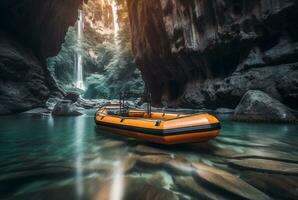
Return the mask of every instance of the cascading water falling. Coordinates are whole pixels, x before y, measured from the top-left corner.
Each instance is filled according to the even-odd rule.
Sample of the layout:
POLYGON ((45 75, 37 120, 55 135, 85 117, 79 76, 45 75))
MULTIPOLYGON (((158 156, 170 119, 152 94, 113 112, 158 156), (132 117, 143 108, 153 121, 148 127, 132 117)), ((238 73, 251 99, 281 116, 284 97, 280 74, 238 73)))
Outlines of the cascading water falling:
POLYGON ((76 67, 76 87, 82 90, 85 90, 85 87, 83 79, 83 63, 81 51, 82 47, 83 32, 84 26, 83 14, 82 10, 79 10, 79 17, 77 23, 77 40, 78 44, 77 45, 76 60, 75 65, 76 63, 75 69, 76 67))

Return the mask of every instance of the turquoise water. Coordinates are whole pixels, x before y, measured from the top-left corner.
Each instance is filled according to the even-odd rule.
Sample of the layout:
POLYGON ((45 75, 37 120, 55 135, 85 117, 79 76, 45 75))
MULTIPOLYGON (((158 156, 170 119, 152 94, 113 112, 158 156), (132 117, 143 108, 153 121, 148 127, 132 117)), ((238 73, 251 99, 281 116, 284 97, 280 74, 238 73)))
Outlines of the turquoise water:
MULTIPOLYGON (((282 191, 289 194, 286 199, 295 199, 298 190, 294 186, 298 183, 295 169, 298 158, 298 126, 283 124, 259 124, 232 122, 226 117, 219 116, 222 122, 222 132, 219 138, 206 144, 192 144, 167 147, 131 139, 124 139, 96 129, 93 119, 94 111, 87 111, 84 116, 74 117, 32 116, 24 114, 12 116, 0 117, 0 199, 111 199, 116 200, 123 199, 139 199, 134 196, 139 193, 151 195, 157 193, 169 196, 160 198, 155 195, 153 199, 205 199, 198 195, 204 191, 193 192, 188 188, 180 187, 176 180, 181 174, 167 168, 165 163, 143 164, 126 171, 126 166, 120 164, 134 156, 155 155, 171 155, 171 157, 183 158, 185 163, 190 162, 199 162, 228 172, 235 175, 258 190, 274 199, 284 199, 278 194, 282 191), (269 161, 280 161, 285 166, 290 165, 295 168, 290 173, 271 170, 270 166, 265 169, 252 168, 251 163, 244 169, 231 164, 231 158, 239 154, 242 160, 247 158, 247 154, 253 154, 253 158, 269 161), (274 191, 270 191, 251 180, 261 178, 268 174, 273 174, 272 178, 276 177, 286 181, 292 181, 294 191, 287 191, 281 186, 274 191), (151 151, 143 147, 153 148, 157 153, 151 151), (255 151, 268 153, 261 156, 255 151), (132 189, 129 185, 138 185, 132 189), (138 190, 140 185, 145 186, 138 190)), ((187 174, 188 178, 194 177, 206 190, 217 195, 214 199, 243 199, 240 195, 230 191, 217 182, 207 183, 197 180, 203 177, 187 174)))

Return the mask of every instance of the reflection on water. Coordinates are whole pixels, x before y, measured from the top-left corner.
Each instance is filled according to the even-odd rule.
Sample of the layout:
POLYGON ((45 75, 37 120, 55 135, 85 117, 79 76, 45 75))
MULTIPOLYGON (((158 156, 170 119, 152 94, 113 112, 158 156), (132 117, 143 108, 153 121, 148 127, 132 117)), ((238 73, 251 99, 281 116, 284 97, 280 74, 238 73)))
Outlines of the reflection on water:
POLYGON ((122 199, 123 189, 124 186, 122 185, 124 184, 123 179, 123 169, 122 162, 120 161, 116 161, 113 165, 113 170, 112 185, 110 193, 110 200, 120 200, 122 199))
POLYGON ((84 189, 83 182, 83 152, 83 144, 84 126, 84 121, 80 120, 80 118, 75 118, 75 127, 74 131, 75 135, 75 152, 76 160, 75 165, 76 173, 75 177, 76 181, 76 188, 78 199, 81 199, 83 196, 84 189))
POLYGON ((43 117, 24 115, 1 117, 0 124, 0 199, 64 199, 93 199, 102 200, 139 199, 143 197, 150 199, 195 199, 199 197, 203 199, 243 199, 250 195, 254 199, 265 199, 269 198, 284 199, 298 199, 298 146, 298 125, 274 124, 254 124, 233 122, 226 118, 221 117, 223 127, 220 137, 208 143, 171 146, 164 146, 131 139, 127 139, 96 130, 93 121, 93 110, 80 117, 55 117, 47 116, 43 117), (274 186, 274 190, 267 189, 274 186))

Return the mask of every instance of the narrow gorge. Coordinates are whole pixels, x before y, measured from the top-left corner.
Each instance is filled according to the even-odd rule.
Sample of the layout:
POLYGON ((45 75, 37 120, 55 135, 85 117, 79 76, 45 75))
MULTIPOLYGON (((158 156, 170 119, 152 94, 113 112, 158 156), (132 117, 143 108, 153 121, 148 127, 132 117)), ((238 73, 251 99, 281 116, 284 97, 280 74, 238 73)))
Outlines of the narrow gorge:
MULTIPOLYGON (((297 2, 280 0, 272 1, 267 0, 241 1, 212 1, 194 0, 190 1, 168 0, 151 1, 133 0, 121 1, 120 4, 127 5, 127 18, 119 19, 126 26, 124 30, 131 29, 131 41, 134 60, 141 72, 142 76, 152 95, 154 104, 160 106, 215 109, 223 107, 234 109, 248 90, 261 90, 293 109, 297 109, 298 82, 297 61, 297 2)), ((46 59, 57 55, 60 50, 69 26, 74 26, 78 15, 78 8, 84 3, 78 0, 71 3, 67 1, 46 1, 42 3, 33 0, 29 3, 25 3, 16 0, 1 2, 1 62, 1 113, 5 114, 23 111, 43 105, 49 97, 64 95, 57 86, 46 67, 46 59)), ((93 21, 86 21, 86 26, 96 26, 100 29, 104 28, 102 36, 112 34, 113 20, 111 7, 103 7, 106 1, 100 1, 94 4, 90 7, 86 7, 91 13, 97 8, 98 14, 93 16, 93 21), (110 8, 109 14, 102 12, 110 8), (105 23, 101 28, 97 23, 105 23)), ((95 86, 103 82, 100 76, 91 74, 102 73, 104 69, 96 62, 86 58, 87 69, 86 73, 91 75, 89 81, 91 85, 86 96, 100 98, 107 98, 112 90, 102 91, 107 85, 95 86)), ((73 67, 72 58, 61 61, 51 68, 58 73, 58 82, 72 79, 72 72, 69 66, 73 67), (67 70, 69 75, 58 72, 67 70)), ((99 39, 91 39, 87 51, 92 54, 103 40, 99 39)), ((86 27, 89 32, 87 36, 92 38, 92 29, 86 27)), ((122 89, 116 87, 113 97, 122 89)), ((133 79, 138 79, 135 74, 133 79)))
POLYGON ((0 200, 159 200, 298 200, 298 0, 0 0, 0 200))

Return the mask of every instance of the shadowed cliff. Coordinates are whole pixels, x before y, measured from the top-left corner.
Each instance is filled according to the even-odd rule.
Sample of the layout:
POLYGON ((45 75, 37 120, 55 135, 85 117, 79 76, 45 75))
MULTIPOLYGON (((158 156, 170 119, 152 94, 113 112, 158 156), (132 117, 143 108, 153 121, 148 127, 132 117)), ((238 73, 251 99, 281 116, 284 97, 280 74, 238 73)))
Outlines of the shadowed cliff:
POLYGON ((46 58, 57 54, 63 41, 69 26, 75 23, 77 16, 77 11, 83 0, 46 0, 42 1, 34 0, 25 1, 17 0, 5 0, 0 3, 0 77, 0 114, 6 114, 23 111, 35 107, 43 105, 50 95, 62 95, 53 80, 50 76, 46 67, 46 58))
POLYGON ((239 1, 223 0, 192 0, 188 1, 178 0, 159 0, 155 1, 127 0, 129 9, 135 59, 145 80, 148 84, 156 104, 166 104, 174 106, 215 108, 220 107, 228 107, 235 108, 241 98, 248 90, 255 89, 263 91, 293 108, 297 108, 298 90, 298 73, 297 69, 298 55, 298 32, 297 15, 298 3, 294 0, 243 0, 239 1))

